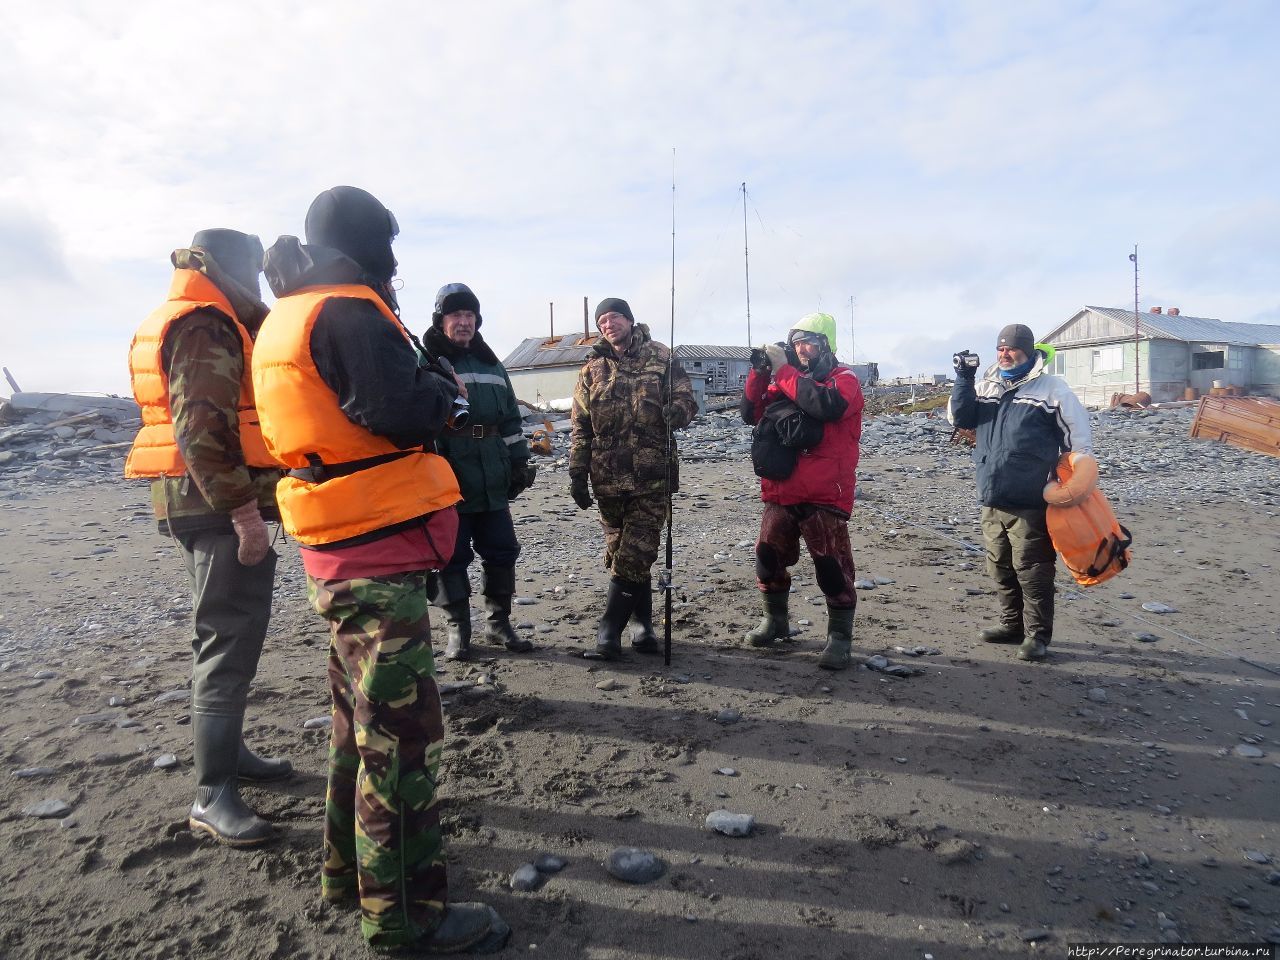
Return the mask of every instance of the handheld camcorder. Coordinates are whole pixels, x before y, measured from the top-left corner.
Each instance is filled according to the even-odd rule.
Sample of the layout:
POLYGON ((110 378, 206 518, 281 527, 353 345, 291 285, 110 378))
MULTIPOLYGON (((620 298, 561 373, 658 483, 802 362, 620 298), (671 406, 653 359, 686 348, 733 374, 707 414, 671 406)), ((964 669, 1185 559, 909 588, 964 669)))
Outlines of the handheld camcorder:
POLYGON ((953 355, 953 365, 958 369, 962 367, 971 368, 978 368, 980 361, 979 356, 975 353, 965 350, 953 355))

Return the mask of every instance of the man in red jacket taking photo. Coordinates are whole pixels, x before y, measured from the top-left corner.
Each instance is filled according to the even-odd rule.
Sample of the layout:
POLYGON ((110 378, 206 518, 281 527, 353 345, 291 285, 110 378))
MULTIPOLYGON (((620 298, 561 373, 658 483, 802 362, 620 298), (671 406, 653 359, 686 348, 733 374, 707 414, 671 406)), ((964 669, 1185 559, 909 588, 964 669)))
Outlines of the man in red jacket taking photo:
POLYGON ((762 432, 776 429, 783 449, 803 442, 803 448, 793 450, 795 466, 755 463, 761 481, 764 512, 756 548, 756 575, 764 606, 764 618, 745 638, 752 646, 765 647, 789 635, 788 598, 791 582, 789 568, 797 562, 802 537, 814 562, 817 581, 828 603, 827 641, 818 662, 823 669, 842 670, 849 666, 856 599, 855 570, 847 527, 853 504, 864 401, 859 381, 851 369, 838 363, 835 356, 835 319, 826 313, 803 316, 789 331, 786 345, 767 344, 753 352, 753 367, 745 385, 741 411, 744 421, 755 426, 758 441, 762 432))

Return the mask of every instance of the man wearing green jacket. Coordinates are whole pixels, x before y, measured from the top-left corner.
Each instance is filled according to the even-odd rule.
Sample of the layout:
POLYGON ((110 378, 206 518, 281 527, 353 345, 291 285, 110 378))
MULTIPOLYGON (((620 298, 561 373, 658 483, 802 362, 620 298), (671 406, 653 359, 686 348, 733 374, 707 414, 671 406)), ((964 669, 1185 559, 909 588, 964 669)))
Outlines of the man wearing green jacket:
POLYGON ((508 503, 531 485, 536 473, 523 432, 515 395, 506 371, 478 331, 482 323, 479 300, 467 285, 453 282, 441 288, 436 299, 432 325, 423 338, 426 351, 435 359, 446 358, 452 365, 469 402, 469 418, 464 426, 444 430, 436 444, 455 472, 464 500, 458 505, 459 525, 453 556, 447 567, 429 579, 430 602, 444 610, 447 626, 446 660, 469 660, 471 633, 468 567, 478 552, 482 560, 486 639, 518 654, 533 650, 531 641, 516 634, 509 619, 515 585, 514 567, 520 551, 508 503))

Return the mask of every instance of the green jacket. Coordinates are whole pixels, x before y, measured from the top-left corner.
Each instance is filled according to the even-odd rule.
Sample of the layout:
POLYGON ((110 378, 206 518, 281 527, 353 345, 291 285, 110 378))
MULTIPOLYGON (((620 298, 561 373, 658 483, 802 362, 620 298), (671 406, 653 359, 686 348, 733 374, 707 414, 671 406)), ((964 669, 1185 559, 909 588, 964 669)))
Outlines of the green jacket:
POLYGON ((431 327, 426 334, 423 345, 433 358, 447 358, 467 389, 470 418, 467 428, 457 433, 447 430, 437 439, 437 451, 448 460, 458 480, 464 501, 456 507, 462 514, 507 509, 512 463, 529 460, 530 451, 522 430, 522 423, 513 389, 505 369, 477 331, 469 347, 464 349, 449 341, 437 327, 431 327), (474 437, 475 428, 497 428, 493 436, 474 437))

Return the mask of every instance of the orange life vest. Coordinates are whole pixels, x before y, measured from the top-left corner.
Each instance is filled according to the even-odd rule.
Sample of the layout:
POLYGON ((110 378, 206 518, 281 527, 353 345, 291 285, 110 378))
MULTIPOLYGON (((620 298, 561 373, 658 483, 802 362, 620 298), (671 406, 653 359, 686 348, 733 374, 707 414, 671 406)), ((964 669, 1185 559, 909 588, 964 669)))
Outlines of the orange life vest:
MULTIPOLYGON (((1084 587, 1099 584, 1122 572, 1131 561, 1132 535, 1117 519, 1107 499, 1095 485, 1075 482, 1076 465, 1074 461, 1083 455, 1067 453, 1061 456, 1056 469, 1059 484, 1050 483, 1046 490, 1046 500, 1056 491, 1059 503, 1049 502, 1046 507, 1047 526, 1054 547, 1077 582, 1084 587)), ((1086 479, 1089 472, 1096 478, 1096 461, 1089 457, 1078 464, 1086 479)))
POLYGON ((311 331, 327 299, 352 298, 368 300, 408 340, 408 336, 382 300, 367 286, 346 284, 308 287, 278 300, 259 331, 254 352, 253 381, 267 449, 281 462, 298 472, 321 464, 334 467, 327 479, 314 481, 286 474, 277 485, 277 498, 284 527, 300 544, 315 546, 339 542, 426 515, 457 503, 461 497, 456 479, 445 459, 420 447, 404 449, 352 422, 342 411, 336 394, 323 380, 310 353, 311 331))
POLYGON ((278 467, 264 445, 255 407, 251 373, 253 340, 226 297, 208 277, 194 269, 175 270, 167 300, 146 318, 131 341, 129 362, 133 394, 141 409, 142 426, 126 460, 125 477, 135 478, 185 475, 187 468, 176 442, 169 400, 169 380, 162 363, 162 349, 165 336, 173 323, 199 309, 213 308, 226 315, 233 323, 241 339, 244 361, 237 407, 241 447, 247 465, 257 467, 278 467))

